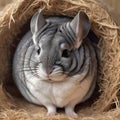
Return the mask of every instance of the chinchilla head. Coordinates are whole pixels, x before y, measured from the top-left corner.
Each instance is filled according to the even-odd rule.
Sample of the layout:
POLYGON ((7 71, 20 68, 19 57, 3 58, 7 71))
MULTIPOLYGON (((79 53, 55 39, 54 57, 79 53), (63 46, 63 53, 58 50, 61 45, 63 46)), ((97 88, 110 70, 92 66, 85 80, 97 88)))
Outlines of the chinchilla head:
POLYGON ((79 12, 73 19, 67 22, 50 22, 44 19, 44 18, 41 13, 42 12, 38 12, 32 17, 30 25, 32 34, 32 37, 35 49, 36 54, 34 60, 35 58, 38 62, 38 64, 36 66, 37 75, 43 79, 43 80, 58 81, 62 81, 66 78, 75 70, 78 63, 79 59, 76 57, 78 53, 83 40, 87 35, 90 29, 90 24, 88 16, 83 12, 79 12))

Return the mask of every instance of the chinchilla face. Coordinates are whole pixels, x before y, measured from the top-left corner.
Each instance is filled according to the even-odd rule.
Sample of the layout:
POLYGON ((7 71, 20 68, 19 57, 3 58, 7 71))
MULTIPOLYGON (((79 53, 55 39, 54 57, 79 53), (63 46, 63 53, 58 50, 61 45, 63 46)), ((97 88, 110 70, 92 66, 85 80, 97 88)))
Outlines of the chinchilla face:
POLYGON ((89 20, 87 16, 84 12, 80 12, 71 20, 67 22, 62 23, 52 22, 46 21, 42 15, 41 12, 38 12, 32 17, 31 22, 31 31, 33 36, 32 36, 35 49, 35 58, 37 61, 36 69, 38 77, 39 76, 40 77, 44 80, 51 81, 62 81, 64 80, 71 75, 75 75, 75 72, 79 63, 79 58, 81 54, 82 56, 81 50, 83 52, 81 47, 83 39, 87 36, 88 33, 90 28, 90 24, 89 20))

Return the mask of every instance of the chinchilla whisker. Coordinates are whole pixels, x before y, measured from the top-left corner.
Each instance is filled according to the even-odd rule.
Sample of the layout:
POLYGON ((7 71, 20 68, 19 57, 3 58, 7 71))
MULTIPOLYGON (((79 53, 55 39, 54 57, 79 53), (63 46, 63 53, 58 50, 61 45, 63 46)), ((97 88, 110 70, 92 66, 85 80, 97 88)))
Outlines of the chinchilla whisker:
POLYGON ((30 68, 26 69, 28 68, 24 69, 23 67, 23 70, 38 70, 35 68, 30 68))
POLYGON ((24 62, 29 62, 38 63, 36 61, 32 60, 29 58, 25 58, 24 62))
POLYGON ((38 70, 35 68, 21 68, 21 70, 38 70))
POLYGON ((32 72, 34 70, 19 70, 19 72, 31 71, 32 72))
POLYGON ((36 69, 38 68, 26 67, 20 67, 22 68, 18 67, 16 68, 19 69, 36 69))
MULTIPOLYGON (((36 63, 43 63, 41 61, 37 62, 39 61, 34 61, 33 59, 26 57, 28 58, 24 58, 27 59, 29 61, 36 63)), ((25 59, 24 61, 26 61, 25 59)))
POLYGON ((28 62, 30 61, 36 63, 36 61, 32 60, 32 59, 27 57, 21 56, 21 58, 25 58, 24 62, 25 61, 26 61, 27 58, 28 62))
POLYGON ((30 71, 36 70, 38 69, 19 69, 19 72, 30 71))
MULTIPOLYGON (((30 62, 28 61, 35 63, 39 64, 37 63, 39 62, 29 59, 31 58, 24 58, 28 60, 24 60, 24 62, 30 62)), ((8 63, 10 64, 6 64, 11 67, 12 65, 13 67, 13 63, 8 63)), ((40 61, 39 63, 41 63, 40 61)))
POLYGON ((34 72, 33 75, 36 76, 40 76, 38 74, 34 72))
POLYGON ((20 72, 33 72, 30 70, 19 70, 21 71, 17 71, 20 72))

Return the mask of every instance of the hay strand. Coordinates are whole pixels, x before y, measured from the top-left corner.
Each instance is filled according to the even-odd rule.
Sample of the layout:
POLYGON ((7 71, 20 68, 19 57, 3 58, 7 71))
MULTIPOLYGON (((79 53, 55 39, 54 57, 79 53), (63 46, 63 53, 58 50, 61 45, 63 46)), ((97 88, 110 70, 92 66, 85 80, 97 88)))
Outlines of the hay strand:
MULTIPOLYGON (((60 0, 62 1, 54 0, 17 0, 12 3, 5 8, 0 14, 0 54, 1 52, 0 59, 0 79, 2 83, 8 85, 12 83, 12 78, 11 74, 12 62, 13 54, 16 46, 20 39, 19 34, 25 34, 25 31, 23 31, 25 24, 29 23, 29 21, 33 14, 39 9, 43 9, 43 13, 47 16, 54 15, 64 15, 72 17, 76 15, 79 10, 85 11, 88 15, 91 21, 92 25, 92 29, 100 39, 98 46, 99 46, 101 55, 100 57, 99 76, 98 80, 100 96, 92 105, 92 107, 82 108, 78 111, 80 114, 80 120, 114 120, 120 117, 120 93, 119 95, 120 87, 120 33, 120 29, 109 15, 98 3, 93 0, 60 0), (111 108, 115 108, 112 111, 111 108), (102 112, 106 110, 108 112, 102 112)), ((5 93, 0 93, 1 98, 0 105, 1 106, 0 111, 0 120, 6 120, 8 119, 13 120, 15 119, 20 120, 27 119, 31 120, 44 119, 53 119, 57 120, 59 119, 63 120, 68 119, 73 119, 68 117, 63 114, 55 116, 51 118, 45 116, 46 112, 44 108, 39 107, 39 109, 32 105, 30 105, 23 100, 14 98, 18 101, 17 103, 20 108, 12 107, 17 101, 11 100, 7 100, 9 99, 3 97, 5 93), (6 100, 8 104, 4 103, 4 98, 6 100), (34 110, 32 112, 28 109, 34 110), (27 104, 27 109, 25 108, 27 104)), ((2 92, 2 87, 1 90, 2 92)))

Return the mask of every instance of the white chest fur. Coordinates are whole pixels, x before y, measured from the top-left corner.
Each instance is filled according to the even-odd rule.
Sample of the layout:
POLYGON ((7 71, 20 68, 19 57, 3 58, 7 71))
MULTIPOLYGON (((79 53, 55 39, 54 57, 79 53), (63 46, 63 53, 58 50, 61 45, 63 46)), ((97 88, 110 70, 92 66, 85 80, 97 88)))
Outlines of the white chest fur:
POLYGON ((56 82, 52 83, 45 81, 43 81, 30 74, 27 74, 27 80, 26 85, 27 83, 27 88, 28 88, 31 94, 29 94, 29 99, 26 95, 25 97, 27 97, 26 99, 31 102, 36 104, 41 105, 48 106, 46 105, 52 104, 56 106, 57 107, 63 107, 69 104, 73 104, 75 105, 80 102, 84 100, 83 99, 88 91, 90 87, 91 83, 91 82, 93 78, 88 77, 82 81, 80 84, 80 75, 72 76, 74 77, 69 78, 66 80, 62 82, 56 82))

